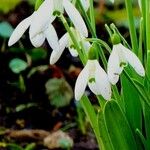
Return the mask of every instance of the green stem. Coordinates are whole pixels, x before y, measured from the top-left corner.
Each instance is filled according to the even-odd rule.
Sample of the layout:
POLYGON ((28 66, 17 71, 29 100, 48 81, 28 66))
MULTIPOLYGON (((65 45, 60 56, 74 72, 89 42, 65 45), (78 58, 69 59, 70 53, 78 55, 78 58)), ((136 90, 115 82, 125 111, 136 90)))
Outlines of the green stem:
POLYGON ((96 36, 97 38, 96 33, 92 27, 90 20, 87 14, 84 9, 80 0, 76 0, 78 5, 81 10, 85 20, 90 31, 92 35, 92 36, 96 38, 96 36))
POLYGON ((80 99, 80 103, 81 103, 86 114, 89 120, 94 132, 98 142, 99 148, 100 149, 102 148, 100 148, 102 144, 101 142, 103 141, 101 139, 98 125, 97 116, 95 112, 94 108, 89 100, 86 96, 82 96, 81 101, 80 99))
POLYGON ((78 52, 80 59, 84 65, 86 63, 87 62, 83 60, 85 60, 79 45, 78 40, 77 42, 76 38, 70 29, 70 28, 66 20, 63 15, 60 15, 59 17, 61 20, 65 28, 69 34, 69 35, 71 38, 71 39, 75 45, 76 48, 78 52))
POLYGON ((135 25, 134 20, 133 11, 132 4, 132 0, 125 0, 126 7, 127 13, 129 24, 130 35, 131 37, 132 48, 135 54, 138 54, 138 43, 137 40, 138 42, 137 38, 135 25))
POLYGON ((95 20, 94 9, 93 4, 93 0, 89 0, 90 2, 90 18, 92 27, 95 33, 96 33, 96 29, 95 20))

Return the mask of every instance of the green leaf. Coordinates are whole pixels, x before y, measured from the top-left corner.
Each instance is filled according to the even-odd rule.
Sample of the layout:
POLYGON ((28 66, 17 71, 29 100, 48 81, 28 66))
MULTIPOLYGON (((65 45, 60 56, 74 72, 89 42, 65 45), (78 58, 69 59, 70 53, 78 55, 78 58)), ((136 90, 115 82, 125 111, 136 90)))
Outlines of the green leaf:
POLYGON ((22 0, 0 0, 0 12, 7 13, 11 10, 15 8, 21 1, 22 0))
POLYGON ((17 74, 18 74, 22 71, 26 69, 28 66, 27 62, 24 61, 24 60, 17 58, 12 59, 9 63, 9 67, 12 71, 13 72, 17 74))
POLYGON ((21 104, 19 105, 15 108, 16 112, 19 112, 32 107, 36 107, 38 105, 35 103, 30 103, 26 104, 21 104))
POLYGON ((35 143, 31 143, 27 145, 24 150, 34 150, 36 148, 36 144, 35 143))
POLYGON ((33 61, 42 60, 40 59, 45 59, 47 56, 47 51, 45 49, 41 48, 35 48, 29 51, 28 52, 31 57, 33 61))
POLYGON ((46 92, 50 101, 50 104, 56 107, 63 107, 69 105, 70 102, 73 97, 73 92, 71 87, 67 82, 66 80, 62 78, 61 79, 53 78, 55 79, 51 79, 46 82, 45 86, 46 88, 46 92))
POLYGON ((11 25, 7 22, 1 22, 0 25, 0 36, 4 37, 5 38, 9 38, 11 35, 13 31, 13 29, 11 25))
POLYGON ((107 102, 104 108, 104 118, 106 122, 106 126, 108 130, 108 132, 110 136, 110 138, 115 150, 137 150, 137 149, 134 137, 128 122, 120 108, 116 101, 112 100, 107 102))
POLYGON ((106 124, 104 117, 103 111, 101 109, 98 114, 98 122, 100 135, 101 143, 101 149, 104 150, 114 150, 112 143, 110 139, 110 137, 107 129, 106 124))
POLYGON ((7 146, 8 150, 24 150, 22 147, 16 144, 12 143, 13 144, 7 144, 7 146))
POLYGON ((135 134, 135 130, 137 127, 140 131, 142 128, 142 109, 139 95, 137 91, 133 85, 131 83, 126 77, 124 74, 122 74, 121 79, 122 90, 122 94, 124 99, 125 111, 125 113, 130 125, 134 132, 135 134))
POLYGON ((38 9, 40 6, 44 1, 45 0, 36 0, 35 6, 35 10, 39 10, 38 9))

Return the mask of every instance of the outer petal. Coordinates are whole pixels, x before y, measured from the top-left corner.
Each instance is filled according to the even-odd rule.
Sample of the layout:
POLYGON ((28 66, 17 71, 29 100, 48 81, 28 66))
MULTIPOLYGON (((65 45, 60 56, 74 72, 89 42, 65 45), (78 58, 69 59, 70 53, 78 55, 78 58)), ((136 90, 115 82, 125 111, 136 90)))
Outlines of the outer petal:
POLYGON ((145 76, 145 71, 143 66, 138 57, 131 51, 125 47, 121 44, 120 43, 121 47, 120 45, 122 51, 123 51, 124 54, 127 61, 135 70, 140 76, 145 76))
POLYGON ((81 72, 78 77, 75 85, 75 98, 76 100, 80 100, 84 93, 85 89, 87 85, 89 76, 88 63, 87 64, 81 72))
POLYGON ((116 45, 114 45, 113 48, 112 53, 111 53, 109 58, 108 61, 107 71, 109 80, 112 84, 116 84, 117 83, 119 79, 119 75, 120 75, 123 69, 124 68, 120 67, 120 60, 119 56, 118 51, 120 51, 116 45))
POLYGON ((53 0, 45 0, 36 12, 36 13, 33 20, 32 21, 30 28, 30 31, 29 31, 32 38, 38 34, 42 31, 43 31, 48 27, 49 23, 52 23, 55 18, 52 14, 53 12, 53 0))
POLYGON ((78 11, 69 0, 63 0, 63 4, 66 11, 69 17, 73 23, 76 29, 85 37, 89 36, 88 35, 88 31, 83 19, 82 18, 79 12, 78 11))
POLYGON ((59 42, 59 44, 60 46, 58 51, 54 50, 52 52, 50 58, 50 64, 52 65, 56 63, 62 54, 65 48, 68 44, 69 43, 68 38, 68 34, 67 33, 63 35, 59 42))
POLYGON ((69 50, 71 54, 73 57, 77 57, 78 55, 78 53, 76 49, 72 48, 69 47, 69 50))
POLYGON ((47 37, 48 42, 52 49, 58 51, 59 49, 59 45, 58 38, 55 28, 54 29, 53 25, 50 24, 46 30, 44 31, 45 35, 46 39, 47 37))
POLYGON ((45 39, 45 35, 42 33, 41 33, 37 35, 33 38, 30 37, 30 40, 31 42, 34 47, 39 47, 44 43, 45 39))
POLYGON ((98 89, 103 97, 107 100, 110 100, 111 98, 111 87, 110 83, 108 79, 108 77, 106 73, 101 67, 98 62, 97 60, 95 63, 96 67, 95 76, 95 82, 97 85, 98 89))
POLYGON ((32 14, 32 15, 25 19, 21 22, 20 22, 13 32, 8 42, 8 46, 10 46, 14 44, 19 40, 30 25, 34 14, 32 14))
POLYGON ((90 42, 84 40, 83 43, 83 45, 85 49, 87 54, 88 54, 89 50, 91 46, 90 42))

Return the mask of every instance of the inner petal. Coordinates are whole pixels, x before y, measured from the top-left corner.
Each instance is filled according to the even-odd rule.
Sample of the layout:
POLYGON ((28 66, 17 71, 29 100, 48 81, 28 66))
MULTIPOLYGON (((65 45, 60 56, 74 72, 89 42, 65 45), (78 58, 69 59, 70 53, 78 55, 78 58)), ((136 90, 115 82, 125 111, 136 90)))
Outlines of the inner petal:
POLYGON ((54 10, 53 14, 54 16, 58 16, 63 13, 64 13, 63 0, 54 0, 54 10))

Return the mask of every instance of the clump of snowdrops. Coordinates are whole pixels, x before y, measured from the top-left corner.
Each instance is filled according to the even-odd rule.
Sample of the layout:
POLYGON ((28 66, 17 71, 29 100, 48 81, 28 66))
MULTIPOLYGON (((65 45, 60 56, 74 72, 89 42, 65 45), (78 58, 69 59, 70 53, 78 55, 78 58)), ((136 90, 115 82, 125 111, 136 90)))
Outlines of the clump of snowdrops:
MULTIPOLYGON (((29 37, 31 42, 34 47, 40 47, 47 40, 52 50, 50 57, 50 64, 53 65, 58 61, 66 47, 73 57, 79 57, 83 65, 83 69, 80 73, 76 81, 74 93, 75 99, 81 103, 93 129, 100 149, 103 150, 123 150, 150 149, 150 127, 149 129, 150 121, 150 10, 150 0, 144 0, 138 1, 141 14, 141 19, 139 25, 139 39, 137 36, 132 9, 132 0, 125 0, 125 4, 128 18, 129 29, 130 33, 131 45, 129 45, 125 38, 121 34, 117 28, 113 23, 109 26, 105 25, 113 45, 108 46, 107 42, 100 39, 96 36, 96 31, 94 15, 93 0, 37 0, 36 2, 35 11, 27 18, 20 22, 12 34, 7 45, 11 46, 17 42, 21 38, 25 31, 29 28, 29 37), (95 112, 94 108, 85 92, 87 85, 93 94, 95 94, 99 103, 99 111, 95 112), (61 20, 62 26, 66 29, 66 33, 59 39, 57 35, 57 32, 52 24, 57 19, 61 20), (105 51, 106 49, 109 53, 109 58, 106 60, 105 51), (65 12, 71 23, 71 27, 64 14, 65 12), (119 82, 121 86, 115 85, 119 82), (89 38, 89 32, 91 36, 89 38)), ((113 0, 110 2, 114 3, 113 0)))

